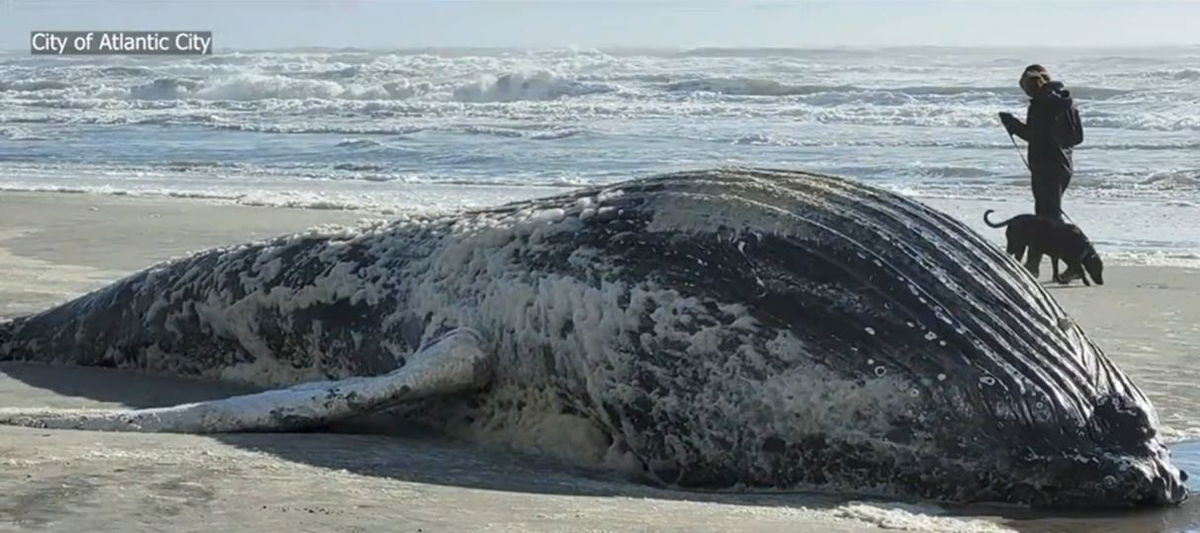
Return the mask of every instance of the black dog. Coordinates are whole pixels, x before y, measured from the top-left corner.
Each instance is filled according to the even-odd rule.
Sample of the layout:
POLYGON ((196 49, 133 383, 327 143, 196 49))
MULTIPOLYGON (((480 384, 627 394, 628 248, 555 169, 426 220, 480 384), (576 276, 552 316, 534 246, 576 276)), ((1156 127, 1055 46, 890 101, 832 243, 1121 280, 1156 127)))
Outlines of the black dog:
POLYGON ((1061 284, 1067 284, 1076 276, 1089 286, 1088 274, 1099 285, 1103 285, 1102 271, 1103 263, 1089 239, 1076 225, 1031 214, 1018 215, 1000 223, 993 223, 987 218, 994 210, 987 210, 984 215, 985 223, 994 228, 1006 227, 1007 251, 1020 262, 1027 247, 1029 254, 1025 266, 1034 276, 1038 276, 1042 255, 1049 255, 1053 269, 1053 280, 1061 284), (1058 266, 1060 258, 1066 265, 1066 269, 1060 277, 1058 266))

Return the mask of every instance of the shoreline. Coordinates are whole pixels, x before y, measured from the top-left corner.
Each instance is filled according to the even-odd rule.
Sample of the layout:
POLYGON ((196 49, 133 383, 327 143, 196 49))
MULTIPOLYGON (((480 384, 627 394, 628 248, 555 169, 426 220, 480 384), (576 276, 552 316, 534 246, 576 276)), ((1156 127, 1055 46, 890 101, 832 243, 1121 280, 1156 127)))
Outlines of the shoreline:
MULTIPOLYGON (((305 212, 297 218, 316 220, 386 219, 416 214, 433 214, 463 209, 483 208, 498 204, 566 193, 586 185, 541 186, 433 184, 405 184, 403 192, 391 192, 372 195, 299 191, 236 195, 158 191, 106 191, 79 189, 32 190, 10 189, 0 183, 0 205, 10 209, 14 202, 26 199, 37 203, 84 202, 139 207, 193 204, 197 205, 305 212)), ((1154 266, 1200 269, 1200 239, 1194 236, 1193 228, 1200 227, 1200 206, 1187 202, 1159 204, 1152 200, 1132 198, 1111 199, 1085 196, 1068 201, 1072 213, 1067 222, 1076 221, 1093 242, 1107 266, 1154 266)), ((988 194, 977 196, 955 196, 933 191, 913 191, 902 188, 884 187, 948 214, 1003 248, 1004 230, 986 227, 982 219, 984 211, 994 208, 993 221, 1031 210, 1032 204, 1023 197, 988 194)))

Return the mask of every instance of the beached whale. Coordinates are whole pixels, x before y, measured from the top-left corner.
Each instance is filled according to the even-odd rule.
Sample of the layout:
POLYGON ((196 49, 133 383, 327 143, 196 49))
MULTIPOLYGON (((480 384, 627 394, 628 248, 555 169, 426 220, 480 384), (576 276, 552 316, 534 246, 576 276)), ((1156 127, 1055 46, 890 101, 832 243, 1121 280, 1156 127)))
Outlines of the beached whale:
POLYGON ((381 412, 456 435, 629 466, 666 485, 712 489, 771 488, 825 490, 950 501, 1007 501, 1044 506, 1117 507, 1175 504, 1187 497, 1184 485, 1156 431, 1157 417, 1147 399, 1026 271, 1000 249, 956 221, 913 200, 847 179, 784 170, 727 168, 660 175, 481 210, 400 220, 354 231, 313 232, 203 252, 154 266, 66 304, 0 325, 0 359, 140 369, 253 384, 271 389, 259 394, 165 408, 106 412, 3 410, 4 422, 48 427, 141 431, 278 431, 317 426, 369 412, 381 412))

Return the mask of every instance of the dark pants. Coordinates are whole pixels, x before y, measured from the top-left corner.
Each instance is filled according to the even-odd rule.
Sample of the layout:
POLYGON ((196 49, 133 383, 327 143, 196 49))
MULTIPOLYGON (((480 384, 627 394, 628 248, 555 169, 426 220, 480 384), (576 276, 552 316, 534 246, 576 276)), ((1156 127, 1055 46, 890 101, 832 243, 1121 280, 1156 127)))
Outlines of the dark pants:
POLYGON ((1062 197, 1071 179, 1071 175, 1047 174, 1033 174, 1032 179, 1032 190, 1035 202, 1035 215, 1044 216, 1058 220, 1062 220, 1062 197))

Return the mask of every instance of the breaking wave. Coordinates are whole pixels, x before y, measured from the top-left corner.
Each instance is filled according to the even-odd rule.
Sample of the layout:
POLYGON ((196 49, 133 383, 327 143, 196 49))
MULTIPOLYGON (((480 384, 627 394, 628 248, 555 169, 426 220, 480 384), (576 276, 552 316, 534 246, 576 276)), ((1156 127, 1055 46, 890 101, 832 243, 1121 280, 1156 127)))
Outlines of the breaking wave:
POLYGON ((135 99, 187 99, 247 101, 277 99, 288 100, 320 99, 333 100, 345 99, 354 100, 385 100, 409 98, 419 93, 423 87, 410 85, 406 80, 373 85, 362 86, 327 80, 305 79, 284 76, 253 74, 245 74, 216 80, 207 85, 195 80, 173 78, 156 80, 148 84, 137 86, 130 89, 129 96, 135 99))
POLYGON ((560 76, 552 72, 544 70, 530 73, 520 72, 507 73, 499 76, 484 76, 475 82, 460 86, 453 91, 454 100, 465 102, 508 102, 528 100, 554 100, 564 97, 589 95, 613 92, 615 88, 607 84, 582 82, 560 76))

